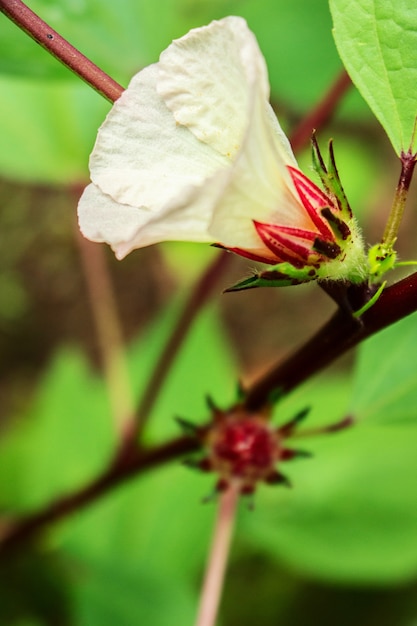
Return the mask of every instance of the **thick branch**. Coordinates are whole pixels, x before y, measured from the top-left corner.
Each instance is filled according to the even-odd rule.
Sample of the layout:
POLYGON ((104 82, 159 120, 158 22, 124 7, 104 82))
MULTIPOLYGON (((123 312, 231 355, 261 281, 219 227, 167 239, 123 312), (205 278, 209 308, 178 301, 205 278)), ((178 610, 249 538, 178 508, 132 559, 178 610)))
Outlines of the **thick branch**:
POLYGON ((58 521, 75 511, 81 509, 101 496, 115 486, 120 484, 135 475, 194 451, 198 448, 198 440, 188 437, 181 437, 155 448, 148 450, 138 450, 122 447, 114 460, 103 474, 80 490, 59 499, 44 509, 28 516, 10 526, 9 531, 4 532, 0 545, 0 555, 19 546, 50 524, 58 521))
POLYGON ((39 44, 108 100, 113 103, 123 93, 124 88, 115 81, 43 21, 20 0, 0 0, 0 10, 39 44))
POLYGON ((293 389, 321 370, 354 346, 375 333, 416 311, 417 307, 417 272, 386 289, 378 300, 362 317, 362 324, 340 309, 335 314, 311 339, 292 355, 274 368, 248 389, 245 403, 247 408, 252 411, 257 410, 266 404, 276 392, 286 393, 293 389))

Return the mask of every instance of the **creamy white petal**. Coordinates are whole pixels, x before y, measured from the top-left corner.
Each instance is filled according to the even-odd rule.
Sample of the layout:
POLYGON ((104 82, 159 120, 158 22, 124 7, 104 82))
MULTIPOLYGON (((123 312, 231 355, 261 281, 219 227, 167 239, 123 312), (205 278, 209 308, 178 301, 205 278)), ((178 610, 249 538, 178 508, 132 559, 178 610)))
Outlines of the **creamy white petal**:
POLYGON ((100 130, 90 161, 92 184, 87 188, 80 202, 79 217, 81 230, 89 239, 108 242, 120 259, 133 249, 166 240, 217 241, 227 246, 254 249, 262 245, 253 225, 254 220, 305 227, 306 215, 297 198, 285 165, 297 165, 290 146, 268 102, 269 88, 265 63, 256 41, 243 19, 231 17, 193 31, 170 46, 161 56, 161 62, 138 73, 112 109, 100 130))
MULTIPOLYGON (((80 229, 83 235, 92 241, 109 243, 116 254, 117 258, 121 259, 134 249, 169 240, 178 241, 213 242, 213 238, 207 234, 206 204, 213 202, 212 195, 217 193, 215 180, 208 187, 206 192, 200 194, 198 190, 191 190, 188 196, 184 196, 184 206, 162 216, 155 214, 143 207, 134 207, 116 202, 109 196, 105 194, 94 184, 90 184, 84 191, 78 206, 78 214, 80 229)), ((222 182, 218 180, 217 185, 222 182)))
POLYGON ((169 110, 156 92, 155 86, 158 76, 158 66, 154 65, 143 70, 133 78, 128 88, 114 105, 99 132, 90 161, 91 179, 100 189, 118 202, 135 206, 145 206, 154 212, 161 213, 177 204, 182 204, 184 195, 191 187, 200 185, 219 168, 228 167, 229 161, 206 144, 202 144, 187 128, 178 126, 169 110))
POLYGON ((177 122, 187 127, 203 142, 208 144, 223 154, 233 158, 240 148, 247 128, 253 88, 260 90, 265 100, 269 99, 269 86, 265 62, 254 36, 243 19, 238 17, 229 17, 222 20, 212 22, 209 26, 192 30, 182 38, 174 41, 161 55, 159 64, 161 77, 158 81, 158 91, 172 111, 177 122))
POLYGON ((120 245, 133 240, 139 229, 149 221, 150 215, 148 210, 120 204, 116 202, 106 195, 94 184, 90 184, 83 192, 78 205, 78 216, 81 233, 91 241, 109 243, 116 254, 120 245))
POLYGON ((265 123, 265 127, 269 127, 270 132, 278 158, 288 165, 299 168, 290 144, 290 143, 281 126, 273 109, 268 103, 265 114, 266 116, 265 123))
POLYGON ((311 226, 309 219, 297 196, 289 174, 286 165, 298 167, 288 143, 269 105, 263 99, 261 94, 255 90, 250 124, 242 147, 230 172, 229 183, 215 209, 209 230, 213 237, 227 246, 253 249, 259 247, 260 240, 253 225, 253 220, 270 223, 303 227, 311 226))

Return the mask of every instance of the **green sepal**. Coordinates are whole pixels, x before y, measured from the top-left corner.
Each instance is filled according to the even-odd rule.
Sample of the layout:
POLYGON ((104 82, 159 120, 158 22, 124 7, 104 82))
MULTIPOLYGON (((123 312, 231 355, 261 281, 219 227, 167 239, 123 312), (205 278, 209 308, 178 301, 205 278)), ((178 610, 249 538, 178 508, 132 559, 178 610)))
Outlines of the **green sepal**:
POLYGON ((310 266, 305 266, 301 268, 295 268, 289 263, 285 262, 276 265, 265 271, 257 273, 250 277, 245 279, 226 289, 225 292, 231 292, 261 287, 277 287, 297 285, 317 279, 317 273, 315 269, 310 266))
POLYGON ((338 171, 336 166, 332 140, 329 141, 329 156, 328 165, 326 166, 322 157, 315 135, 313 133, 312 140, 312 160, 314 168, 321 180, 326 192, 335 198, 343 218, 349 220, 353 215, 343 188, 338 171))
POLYGON ((177 422, 184 434, 193 436, 197 435, 199 430, 199 426, 188 420, 178 416, 175 416, 175 421, 177 422))

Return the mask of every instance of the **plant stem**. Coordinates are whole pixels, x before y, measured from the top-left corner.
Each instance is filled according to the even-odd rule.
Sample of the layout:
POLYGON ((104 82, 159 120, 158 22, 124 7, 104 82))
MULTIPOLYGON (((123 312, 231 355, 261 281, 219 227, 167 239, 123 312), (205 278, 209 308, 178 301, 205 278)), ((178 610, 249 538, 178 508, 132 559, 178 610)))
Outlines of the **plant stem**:
POLYGON ((49 26, 20 0, 0 0, 0 10, 20 28, 73 72, 86 82, 104 97, 112 103, 119 98, 125 89, 115 81, 49 26))
POLYGON ((73 512, 78 511, 95 501, 115 486, 121 484, 137 474, 196 451, 199 445, 196 439, 188 437, 181 437, 151 449, 134 450, 131 446, 127 449, 122 445, 109 466, 102 474, 80 489, 74 492, 59 498, 39 511, 30 514, 15 523, 11 522, 7 528, 6 523, 2 523, 0 545, 0 555, 20 548, 24 549, 25 542, 33 538, 38 532, 51 524, 69 516, 73 512))
POLYGON ((388 220, 383 235, 382 242, 388 250, 392 250, 395 243, 403 215, 410 185, 416 163, 416 159, 417 155, 412 153, 410 149, 407 153, 401 152, 401 171, 399 180, 388 220))
POLYGON ((340 309, 332 317, 313 337, 282 362, 279 363, 246 390, 245 408, 250 411, 256 411, 273 401, 274 392, 287 393, 327 366, 350 349, 378 331, 417 311, 417 272, 396 283, 384 291, 376 303, 364 313, 359 321, 340 309))
POLYGON ((235 515, 239 496, 239 488, 235 485, 231 485, 220 495, 218 513, 209 557, 201 594, 198 614, 196 622, 196 626, 215 626, 221 595, 227 562, 230 549, 231 541, 235 519, 235 515))

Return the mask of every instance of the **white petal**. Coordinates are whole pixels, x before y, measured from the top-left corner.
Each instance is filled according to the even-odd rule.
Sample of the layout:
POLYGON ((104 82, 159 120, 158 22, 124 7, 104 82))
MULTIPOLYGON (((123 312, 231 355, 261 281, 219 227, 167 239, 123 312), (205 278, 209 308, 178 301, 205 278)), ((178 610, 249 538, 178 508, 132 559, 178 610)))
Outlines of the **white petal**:
POLYGON ((182 38, 174 41, 160 56, 160 78, 158 82, 158 90, 179 124, 186 126, 203 142, 208 144, 226 156, 233 157, 240 148, 247 128, 253 87, 261 91, 265 100, 269 99, 269 86, 265 62, 254 36, 243 19, 236 17, 229 17, 222 20, 213 22, 208 26, 192 30, 182 38))
POLYGON ((114 201, 108 196, 102 193, 96 185, 90 184, 83 192, 78 205, 78 214, 80 229, 83 235, 91 241, 109 243, 116 253, 119 246, 133 239, 138 231, 149 219, 149 211, 145 209, 139 209, 126 205, 122 205, 114 201))
POLYGON ((183 203, 183 198, 193 186, 199 186, 218 169, 229 165, 229 161, 208 146, 198 141, 188 129, 177 125, 171 113, 156 92, 155 86, 158 75, 158 65, 153 65, 143 70, 133 78, 128 88, 114 105, 98 134, 97 141, 90 159, 91 180, 104 192, 120 203, 136 206, 146 206, 156 215, 183 203))
POLYGON ((207 233, 207 227, 204 203, 211 202, 210 189, 215 190, 216 184, 211 185, 207 193, 201 194, 194 192, 197 197, 184 198, 185 208, 167 214, 161 218, 144 207, 138 208, 116 202, 106 195, 94 184, 90 184, 84 191, 78 206, 78 214, 80 229, 83 235, 90 240, 109 243, 119 259, 123 259, 132 250, 159 242, 172 240, 181 241, 212 242, 212 238, 207 233))
POLYGON ((297 165, 290 147, 267 101, 269 89, 265 64, 254 37, 242 19, 231 17, 193 31, 173 44, 162 54, 160 63, 145 69, 133 78, 128 88, 114 106, 100 130, 90 162, 93 184, 86 189, 79 206, 80 228, 89 239, 109 242, 120 259, 135 248, 166 240, 217 241, 229 247, 256 248, 261 244, 251 220, 268 221, 302 226, 305 215, 294 195, 294 189, 285 165, 297 165))
POLYGON ((209 230, 213 237, 227 246, 251 249, 260 248, 260 240, 253 225, 253 220, 297 227, 311 227, 311 223, 297 196, 286 165, 298 167, 289 144, 270 106, 263 100, 261 92, 254 92, 253 109, 249 126, 244 142, 230 173, 229 183, 216 207, 209 230))

